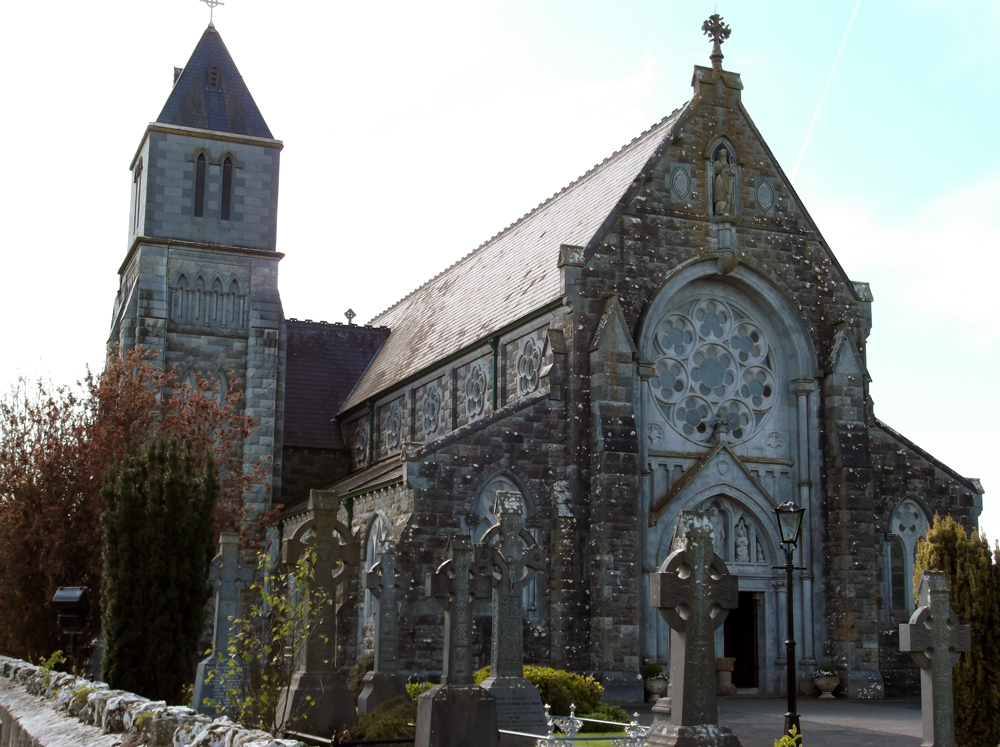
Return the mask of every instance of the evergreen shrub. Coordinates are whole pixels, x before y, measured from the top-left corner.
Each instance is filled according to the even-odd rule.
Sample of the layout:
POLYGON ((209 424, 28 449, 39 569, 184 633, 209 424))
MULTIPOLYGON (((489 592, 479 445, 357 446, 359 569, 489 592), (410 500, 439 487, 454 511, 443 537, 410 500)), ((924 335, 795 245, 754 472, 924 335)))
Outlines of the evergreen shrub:
POLYGON ((953 671, 953 691, 956 746, 962 747, 1000 744, 1000 711, 996 708, 1000 699, 1000 639, 995 632, 1000 629, 1000 547, 991 553, 986 537, 974 531, 971 536, 950 516, 943 519, 935 515, 933 525, 919 544, 914 570, 914 590, 918 591, 922 570, 940 570, 945 572, 949 585, 951 607, 961 623, 969 625, 971 634, 971 651, 963 654, 953 671))
POLYGON ((210 590, 208 582, 209 565, 215 549, 213 511, 219 487, 212 453, 197 454, 188 441, 182 448, 176 439, 152 439, 145 453, 134 460, 127 457, 101 490, 107 508, 102 515, 104 568, 101 597, 103 631, 106 639, 101 673, 108 686, 172 704, 183 704, 185 687, 194 680, 196 656, 210 590))

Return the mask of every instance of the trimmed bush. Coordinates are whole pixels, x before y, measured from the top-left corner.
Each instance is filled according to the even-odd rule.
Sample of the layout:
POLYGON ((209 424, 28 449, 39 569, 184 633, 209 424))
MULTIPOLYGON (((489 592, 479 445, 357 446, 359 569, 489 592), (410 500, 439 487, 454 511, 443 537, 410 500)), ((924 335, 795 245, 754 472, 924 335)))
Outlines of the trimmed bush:
MULTIPOLYGON (((631 719, 626 711, 617 705, 601 702, 592 713, 580 713, 579 708, 577 713, 578 717, 606 721, 612 721, 621 723, 624 725, 629 723, 631 719)), ((587 723, 585 722, 583 726, 580 730, 580 733, 605 732, 614 729, 606 725, 587 723)))
POLYGON ((412 700, 416 701, 418 697, 435 686, 435 683, 431 682, 409 682, 406 686, 407 691, 412 700))
POLYGON ((415 727, 417 715, 417 703, 411 699, 396 698, 367 713, 359 715, 358 724, 350 730, 350 739, 378 739, 411 738, 415 737, 415 727))
MULTIPOLYGON (((523 669, 524 677, 534 684, 539 690, 543 703, 550 705, 552 715, 569 715, 571 705, 575 703, 578 714, 594 712, 602 702, 603 688, 593 677, 577 675, 568 671, 530 665, 525 665, 523 669)), ((480 685, 489 677, 490 667, 486 666, 474 674, 474 682, 480 685)))

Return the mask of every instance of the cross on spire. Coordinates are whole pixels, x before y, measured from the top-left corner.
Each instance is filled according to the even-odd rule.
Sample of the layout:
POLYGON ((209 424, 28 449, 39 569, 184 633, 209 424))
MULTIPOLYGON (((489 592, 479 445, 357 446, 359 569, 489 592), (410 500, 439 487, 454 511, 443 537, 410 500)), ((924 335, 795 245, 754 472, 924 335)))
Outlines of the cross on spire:
POLYGON ((219 0, 199 0, 207 4, 210 9, 210 22, 209 26, 214 28, 214 8, 225 4, 219 0))
POLYGON ((702 29, 704 34, 710 37, 713 42, 713 50, 710 56, 713 69, 720 70, 723 57, 721 49, 721 44, 727 40, 731 34, 731 28, 723 22, 723 18, 717 13, 710 16, 703 24, 702 29))

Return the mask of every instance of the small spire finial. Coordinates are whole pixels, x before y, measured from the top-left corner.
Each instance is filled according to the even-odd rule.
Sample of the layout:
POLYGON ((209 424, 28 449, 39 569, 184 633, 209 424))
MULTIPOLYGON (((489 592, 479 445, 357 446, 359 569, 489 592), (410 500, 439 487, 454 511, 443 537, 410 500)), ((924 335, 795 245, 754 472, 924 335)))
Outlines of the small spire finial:
POLYGON ((710 56, 713 69, 718 70, 722 69, 721 62, 722 64, 723 56, 721 49, 721 44, 727 40, 731 34, 731 28, 723 22, 723 18, 717 13, 713 13, 703 24, 702 29, 705 35, 709 36, 713 43, 713 50, 710 56))
POLYGON ((344 314, 348 321, 348 325, 353 325, 353 320, 356 315, 352 309, 348 309, 344 314))
POLYGON ((219 0, 199 0, 207 4, 210 9, 210 20, 209 27, 214 28, 214 8, 217 6, 221 6, 225 4, 219 0))

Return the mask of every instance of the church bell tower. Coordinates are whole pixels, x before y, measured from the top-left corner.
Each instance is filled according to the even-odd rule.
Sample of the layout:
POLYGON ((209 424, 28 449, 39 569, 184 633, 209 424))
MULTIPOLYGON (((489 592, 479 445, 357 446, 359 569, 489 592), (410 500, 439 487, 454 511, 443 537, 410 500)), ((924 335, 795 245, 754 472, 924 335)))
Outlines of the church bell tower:
MULTIPOLYGON (((245 392, 244 411, 257 419, 258 429, 244 444, 244 462, 250 465, 265 457, 275 464, 280 454, 284 356, 283 315, 277 287, 278 263, 283 255, 276 251, 278 183, 281 142, 274 139, 215 26, 208 25, 185 68, 175 68, 172 89, 156 121, 148 125, 130 166, 132 184, 127 253, 119 270, 120 280, 108 345, 126 349, 141 345, 153 352, 158 365, 177 366, 178 378, 191 384, 196 373, 225 389, 231 372, 245 392)), ((273 470, 272 496, 263 491, 249 499, 255 508, 265 507, 280 488, 278 469, 273 470)))

